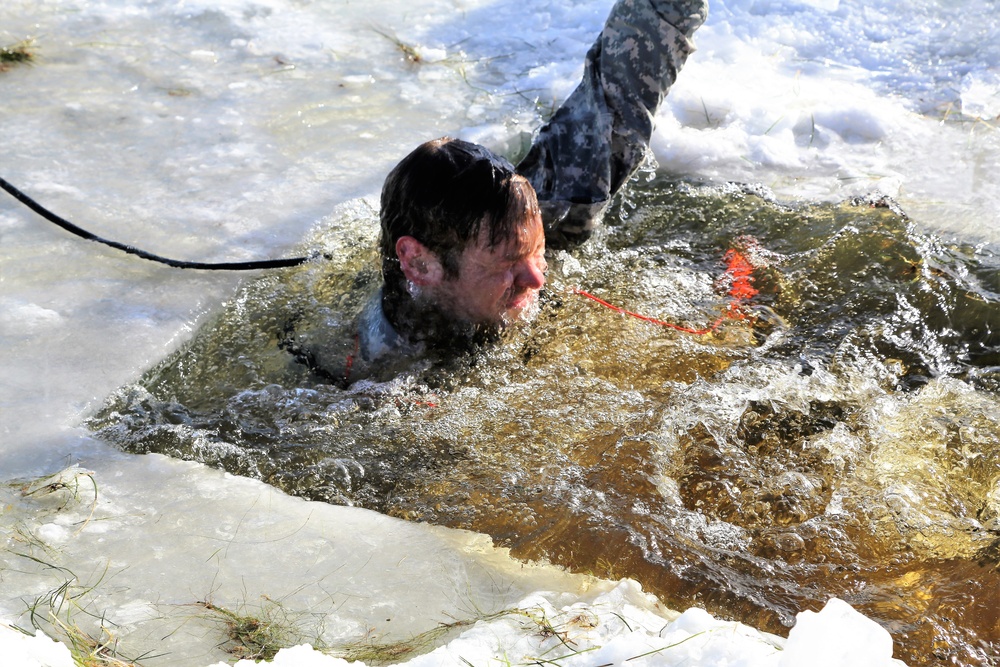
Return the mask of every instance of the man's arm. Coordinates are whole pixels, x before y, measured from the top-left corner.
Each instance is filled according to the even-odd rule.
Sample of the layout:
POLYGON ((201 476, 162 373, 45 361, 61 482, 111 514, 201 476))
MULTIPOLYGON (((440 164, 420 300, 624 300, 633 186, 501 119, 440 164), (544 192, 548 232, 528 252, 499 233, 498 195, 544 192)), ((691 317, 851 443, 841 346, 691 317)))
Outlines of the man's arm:
POLYGON ((708 0, 619 0, 613 7, 600 36, 588 52, 582 82, 539 133, 529 152, 517 168, 535 187, 542 210, 548 245, 559 248, 579 245, 590 236, 614 195, 643 162, 653 128, 653 117, 694 47, 690 38, 707 17, 708 0))

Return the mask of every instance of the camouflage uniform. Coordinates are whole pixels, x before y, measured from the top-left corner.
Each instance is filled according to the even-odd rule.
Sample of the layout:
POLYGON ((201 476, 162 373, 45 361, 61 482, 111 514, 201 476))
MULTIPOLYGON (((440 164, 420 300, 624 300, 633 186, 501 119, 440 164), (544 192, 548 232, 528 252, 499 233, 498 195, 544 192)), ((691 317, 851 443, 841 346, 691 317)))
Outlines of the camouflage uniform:
POLYGON ((653 116, 694 47, 689 37, 705 22, 708 10, 707 0, 618 0, 612 9, 602 32, 588 53, 582 82, 537 135, 530 151, 516 169, 534 185, 541 204, 547 241, 551 247, 566 247, 580 244, 590 236, 612 197, 644 161, 653 127, 653 116))

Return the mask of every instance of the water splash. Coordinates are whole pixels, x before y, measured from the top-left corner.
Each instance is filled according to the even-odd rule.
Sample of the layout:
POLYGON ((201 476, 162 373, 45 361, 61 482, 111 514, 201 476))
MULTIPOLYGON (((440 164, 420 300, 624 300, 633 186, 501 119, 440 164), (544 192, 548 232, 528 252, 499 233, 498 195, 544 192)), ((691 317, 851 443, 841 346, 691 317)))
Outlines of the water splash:
POLYGON ((704 188, 658 181, 634 191, 642 201, 626 220, 609 225, 574 256, 556 255, 536 321, 511 327, 502 345, 448 358, 407 359, 392 367, 366 369, 367 378, 344 388, 318 378, 276 344, 289 325, 331 365, 349 349, 354 316, 377 284, 371 238, 371 213, 359 210, 318 231, 311 244, 337 250, 338 262, 316 263, 253 282, 185 349, 118 393, 90 424, 124 449, 197 459, 313 499, 359 505, 406 518, 483 531, 524 559, 542 559, 607 576, 636 578, 675 607, 696 604, 769 630, 786 630, 796 613, 838 595, 890 628, 912 666, 943 660, 985 665, 1000 644, 997 503, 1000 419, 996 359, 1000 343, 998 263, 991 249, 950 246, 916 233, 899 211, 865 202, 791 208, 759 196, 753 188, 704 188), (573 284, 669 321, 710 322, 728 309, 730 285, 719 285, 725 251, 746 235, 757 239, 752 301, 775 317, 727 322, 705 337, 692 338, 610 312, 570 293, 573 284))

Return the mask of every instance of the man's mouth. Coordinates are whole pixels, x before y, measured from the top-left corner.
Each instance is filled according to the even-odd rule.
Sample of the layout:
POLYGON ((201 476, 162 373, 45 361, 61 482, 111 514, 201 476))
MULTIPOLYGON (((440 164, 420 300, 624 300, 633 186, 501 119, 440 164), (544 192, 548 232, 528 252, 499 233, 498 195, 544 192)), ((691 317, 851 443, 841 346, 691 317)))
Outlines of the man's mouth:
POLYGON ((537 302, 538 290, 526 290, 513 295, 507 300, 507 312, 519 317, 529 311, 537 302))

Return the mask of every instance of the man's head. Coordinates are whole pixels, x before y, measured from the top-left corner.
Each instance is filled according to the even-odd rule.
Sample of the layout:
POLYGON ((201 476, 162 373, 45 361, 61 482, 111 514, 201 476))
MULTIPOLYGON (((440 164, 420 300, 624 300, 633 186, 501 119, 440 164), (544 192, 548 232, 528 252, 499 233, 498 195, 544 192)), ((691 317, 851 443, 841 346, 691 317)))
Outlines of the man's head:
MULTIPOLYGON (((433 311, 456 323, 499 327, 532 308, 545 281, 544 235, 536 197, 531 185, 515 172, 511 164, 483 147, 460 140, 445 138, 424 143, 399 163, 387 177, 381 195, 381 254, 387 316, 395 320, 390 309, 412 302, 425 311, 433 311)), ((407 322, 392 321, 396 325, 411 328, 407 322)))

